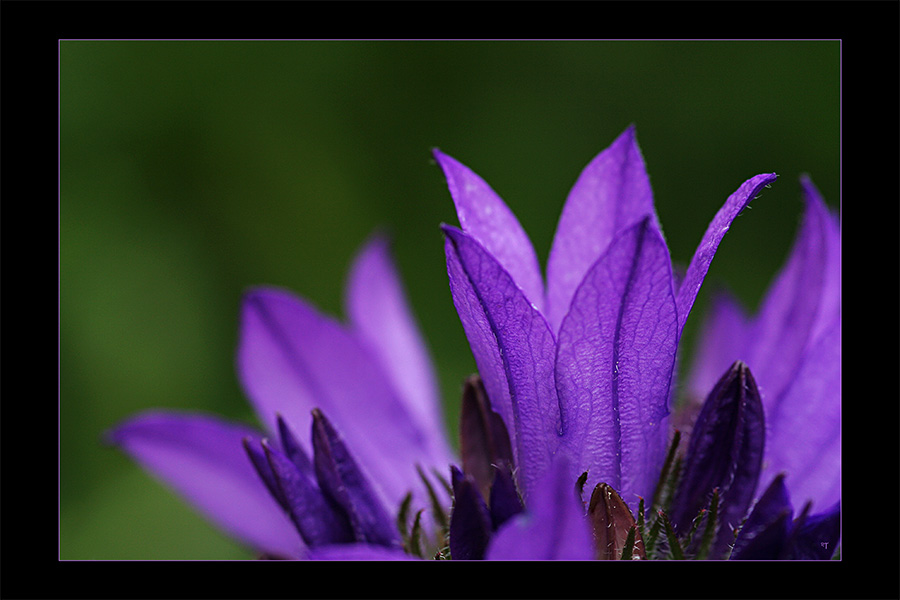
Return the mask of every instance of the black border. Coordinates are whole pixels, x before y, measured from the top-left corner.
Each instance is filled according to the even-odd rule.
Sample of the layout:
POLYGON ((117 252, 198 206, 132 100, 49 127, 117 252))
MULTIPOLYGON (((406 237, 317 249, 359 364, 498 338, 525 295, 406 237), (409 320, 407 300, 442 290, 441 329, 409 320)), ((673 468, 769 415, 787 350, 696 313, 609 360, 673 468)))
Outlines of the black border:
POLYGON ((871 340, 885 337, 885 315, 897 315, 895 302, 886 310, 879 303, 894 298, 896 269, 884 276, 884 256, 897 257, 898 74, 898 3, 889 1, 833 2, 485 2, 481 3, 229 2, 38 2, 3 0, 0 69, 4 84, 2 155, 7 176, 2 182, 7 231, 2 274, 17 281, 6 298, 6 347, 6 402, 2 403, 3 484, 2 598, 520 597, 737 598, 897 598, 897 438, 896 360, 871 340), (53 403, 34 400, 52 398, 52 379, 53 299, 59 297, 59 280, 46 273, 58 259, 58 242, 43 237, 43 223, 58 224, 56 130, 59 39, 137 39, 842 39, 842 166, 844 257, 844 288, 848 290, 844 408, 847 463, 866 466, 844 470, 843 523, 847 550, 843 560, 820 563, 673 563, 603 565, 596 563, 460 563, 445 565, 249 562, 87 562, 58 560, 57 496, 51 473, 59 455, 52 446, 53 403), (25 398, 18 382, 29 382, 25 398))

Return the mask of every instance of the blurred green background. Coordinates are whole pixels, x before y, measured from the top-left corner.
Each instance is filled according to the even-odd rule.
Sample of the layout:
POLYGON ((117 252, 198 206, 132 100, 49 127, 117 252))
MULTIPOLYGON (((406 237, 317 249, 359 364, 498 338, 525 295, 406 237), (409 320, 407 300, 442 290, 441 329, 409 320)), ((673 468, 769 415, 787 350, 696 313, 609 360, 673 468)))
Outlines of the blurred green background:
POLYGON ((712 286, 725 284, 753 309, 787 253, 802 209, 797 176, 807 171, 833 207, 840 206, 840 45, 837 41, 731 42, 473 42, 61 41, 60 52, 60 559, 219 559, 252 557, 100 438, 105 430, 137 411, 157 407, 205 411, 254 422, 233 372, 237 317, 242 290, 254 284, 288 287, 329 313, 340 316, 343 281, 354 253, 375 229, 389 231, 408 294, 436 362, 452 438, 461 382, 475 368, 449 295, 439 223, 456 221, 452 203, 429 149, 438 146, 482 175, 515 211, 545 262, 563 200, 583 167, 634 122, 654 190, 657 209, 674 261, 686 264, 712 216, 731 192, 755 173, 776 171, 781 177, 735 223, 720 248, 686 334, 687 350, 712 286))

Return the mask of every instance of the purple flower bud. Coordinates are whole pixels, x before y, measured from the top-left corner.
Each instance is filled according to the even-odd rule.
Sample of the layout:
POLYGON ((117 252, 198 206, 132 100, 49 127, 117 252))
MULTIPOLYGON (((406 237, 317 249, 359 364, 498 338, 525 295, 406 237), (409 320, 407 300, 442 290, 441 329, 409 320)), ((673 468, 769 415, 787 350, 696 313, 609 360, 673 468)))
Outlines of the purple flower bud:
POLYGON ((702 407, 692 431, 680 481, 669 514, 672 523, 679 535, 686 533, 692 521, 707 505, 714 489, 718 488, 721 501, 719 513, 719 530, 711 551, 711 558, 722 558, 733 539, 733 532, 740 524, 753 499, 761 467, 765 440, 765 424, 759 391, 747 365, 738 360, 718 382, 702 407))

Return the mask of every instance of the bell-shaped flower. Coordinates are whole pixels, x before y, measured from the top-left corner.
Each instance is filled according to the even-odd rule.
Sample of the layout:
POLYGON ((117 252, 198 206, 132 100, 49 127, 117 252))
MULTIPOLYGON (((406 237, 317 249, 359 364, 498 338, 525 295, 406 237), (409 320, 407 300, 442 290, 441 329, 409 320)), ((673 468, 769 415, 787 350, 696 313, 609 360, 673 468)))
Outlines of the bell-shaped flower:
MULTIPOLYGON (((233 537, 266 556, 304 557, 310 547, 358 541, 372 544, 389 553, 400 548, 394 519, 409 494, 412 510, 431 505, 433 495, 441 496, 439 503, 450 505, 444 487, 428 480, 435 473, 443 474, 455 459, 442 424, 436 382, 429 358, 408 307, 385 239, 376 236, 359 254, 349 276, 346 298, 348 325, 334 320, 288 292, 271 288, 253 289, 244 296, 236 363, 239 378, 263 427, 256 428, 205 415, 157 411, 133 417, 110 432, 109 439, 233 537), (310 438, 295 435, 311 431, 310 438)), ((438 525, 430 522, 424 529, 434 532, 438 525)))
POLYGON ((640 498, 652 498, 666 453, 671 392, 681 332, 720 241, 739 212, 777 177, 773 174, 760 174, 743 183, 713 218, 682 278, 676 279, 655 211, 647 172, 631 126, 584 169, 565 202, 548 260, 546 280, 542 275, 532 244, 508 206, 476 173, 437 149, 433 153, 446 177, 462 229, 444 225, 446 258, 452 296, 493 409, 502 416, 510 435, 518 483, 527 507, 552 465, 562 458, 571 484, 586 470, 588 490, 603 482, 618 492, 634 513, 640 498))

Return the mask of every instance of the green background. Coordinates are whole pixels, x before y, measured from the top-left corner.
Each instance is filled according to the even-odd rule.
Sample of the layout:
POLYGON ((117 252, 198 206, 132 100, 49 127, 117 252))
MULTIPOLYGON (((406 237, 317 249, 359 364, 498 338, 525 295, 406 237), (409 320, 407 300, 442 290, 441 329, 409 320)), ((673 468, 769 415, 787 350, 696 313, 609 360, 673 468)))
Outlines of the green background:
POLYGON ((722 283, 753 309, 788 252, 802 209, 797 177, 808 172, 833 208, 840 205, 840 42, 729 42, 475 42, 61 41, 60 46, 60 559, 215 559, 252 557, 118 452, 102 444, 102 432, 137 411, 159 407, 215 412, 233 420, 254 421, 232 370, 240 294, 250 285, 271 284, 290 288, 330 314, 340 315, 343 281, 354 253, 377 228, 389 232, 410 300, 436 362, 452 439, 461 382, 475 369, 447 287, 440 222, 456 223, 452 202, 429 150, 438 146, 482 175, 515 211, 544 262, 566 194, 585 164, 634 122, 654 190, 657 209, 674 261, 686 264, 713 214, 744 179, 765 171, 781 176, 735 223, 720 248, 686 334, 687 351, 710 289, 722 283))

